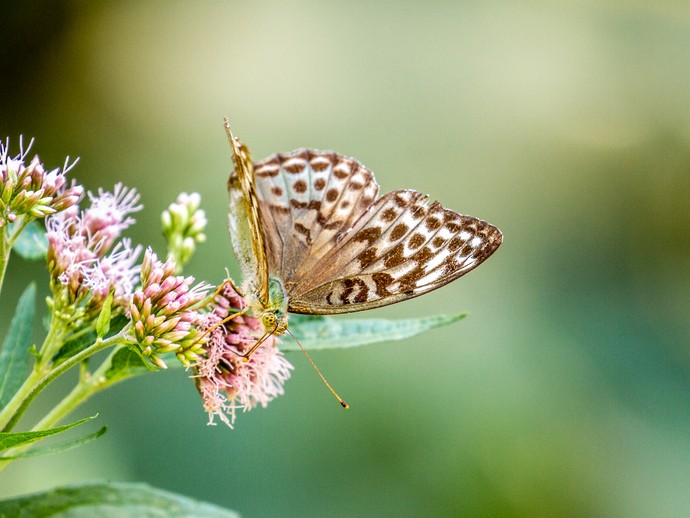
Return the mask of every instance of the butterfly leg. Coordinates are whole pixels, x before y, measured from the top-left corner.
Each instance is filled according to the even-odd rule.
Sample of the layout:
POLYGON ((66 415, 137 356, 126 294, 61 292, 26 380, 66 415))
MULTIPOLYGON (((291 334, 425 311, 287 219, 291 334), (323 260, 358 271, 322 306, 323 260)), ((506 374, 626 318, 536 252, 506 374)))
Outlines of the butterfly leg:
POLYGON ((197 343, 201 342, 205 337, 223 325, 236 317, 241 316, 245 314, 249 311, 250 307, 245 307, 245 308, 235 313, 229 315, 213 326, 207 330, 201 335, 197 341, 197 343))
POLYGON ((242 357, 244 362, 248 362, 251 356, 270 336, 274 334, 274 330, 270 332, 265 332, 249 350, 245 353, 239 354, 241 353, 236 353, 238 357, 242 357))
POLYGON ((218 287, 213 294, 208 300, 213 300, 224 291, 225 287, 229 285, 236 293, 239 297, 244 298, 244 294, 241 292, 240 288, 236 286, 232 279, 228 276, 218 287))

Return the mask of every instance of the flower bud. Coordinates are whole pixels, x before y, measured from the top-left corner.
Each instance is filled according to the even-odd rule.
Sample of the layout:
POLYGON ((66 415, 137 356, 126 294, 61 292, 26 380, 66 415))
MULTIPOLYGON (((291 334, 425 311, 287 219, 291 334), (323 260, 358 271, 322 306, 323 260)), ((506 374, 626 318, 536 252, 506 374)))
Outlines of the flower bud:
POLYGON ((187 361, 185 352, 180 350, 184 346, 191 351, 190 356, 200 349, 205 340, 197 339, 196 324, 202 320, 202 315, 199 310, 210 286, 202 283, 192 287, 193 277, 174 276, 175 264, 170 258, 163 264, 149 248, 145 254, 141 274, 141 287, 133 296, 129 311, 134 327, 134 335, 132 339, 139 344, 143 353, 157 366, 166 365, 159 355, 174 352, 187 361), (190 345, 189 341, 200 342, 190 345))
POLYGON ((66 166, 63 170, 57 169, 47 173, 38 156, 34 156, 26 167, 24 162, 28 149, 14 158, 8 157, 8 151, 6 145, 0 143, 0 177, 2 181, 2 187, 0 191, 0 221, 13 221, 18 217, 25 216, 31 219, 44 217, 66 209, 77 202, 83 190, 81 187, 65 196, 65 175, 71 166, 66 166))

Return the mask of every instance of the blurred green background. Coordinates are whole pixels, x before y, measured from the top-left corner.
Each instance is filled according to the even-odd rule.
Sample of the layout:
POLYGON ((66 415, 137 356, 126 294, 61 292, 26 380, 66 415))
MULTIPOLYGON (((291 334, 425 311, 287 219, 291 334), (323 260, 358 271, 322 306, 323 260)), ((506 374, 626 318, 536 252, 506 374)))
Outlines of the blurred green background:
MULTIPOLYGON (((3 2, 0 38, 0 137, 9 136, 14 151, 20 134, 37 138, 34 149, 49 167, 58 167, 67 155, 82 157, 72 175, 92 190, 120 181, 139 190, 145 207, 129 236, 163 251, 158 214, 182 191, 200 191, 209 218, 208 239, 186 271, 202 279, 219 283, 226 267, 238 275, 226 228, 226 177, 232 165, 221 119, 225 114, 256 158, 302 146, 331 149, 357 157, 374 171, 383 190, 416 187, 458 211, 487 219, 503 229, 505 244, 487 263, 458 282, 413 301, 370 312, 370 316, 398 317, 469 310, 466 321, 401 343, 314 354, 316 362, 353 408, 343 413, 301 354, 289 356, 296 368, 283 396, 266 408, 240 415, 235 430, 207 426, 197 393, 183 371, 154 374, 122 384, 94 399, 79 415, 100 413, 98 421, 111 427, 103 439, 63 455, 18 463, 2 474, 0 497, 87 479, 140 481, 232 508, 248 516, 678 516, 690 514, 690 10, 687 3, 610 0, 567 2, 284 2, 3 2)), ((3 327, 21 289, 44 267, 14 258, 2 303, 3 327)))

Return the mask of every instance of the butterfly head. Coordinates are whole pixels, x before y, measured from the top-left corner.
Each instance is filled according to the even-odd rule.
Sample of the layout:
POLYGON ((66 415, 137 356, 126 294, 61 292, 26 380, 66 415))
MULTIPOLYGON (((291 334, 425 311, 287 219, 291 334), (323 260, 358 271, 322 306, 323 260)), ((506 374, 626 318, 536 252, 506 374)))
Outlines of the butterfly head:
POLYGON ((283 314, 282 315, 275 311, 266 311, 261 316, 261 320, 265 330, 270 333, 280 335, 285 333, 288 327, 288 322, 287 315, 283 314))

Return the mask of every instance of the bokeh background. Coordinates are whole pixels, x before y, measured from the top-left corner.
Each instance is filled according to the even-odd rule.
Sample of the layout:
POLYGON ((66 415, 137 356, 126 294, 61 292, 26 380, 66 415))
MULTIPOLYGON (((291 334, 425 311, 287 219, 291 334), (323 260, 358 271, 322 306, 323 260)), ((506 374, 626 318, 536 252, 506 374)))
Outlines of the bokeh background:
MULTIPOLYGON (((690 65, 690 10, 686 2, 607 0, 575 2, 334 2, 246 2, 3 2, 0 38, 0 137, 9 136, 14 150, 20 134, 37 138, 34 149, 49 167, 61 166, 65 155, 82 157, 71 174, 92 190, 122 182, 139 190, 145 207, 129 236, 163 251, 158 214, 182 191, 200 191, 209 218, 208 239, 186 272, 217 284, 227 268, 238 275, 227 234, 225 181, 231 165, 221 117, 227 115, 256 158, 302 146, 330 149, 355 156, 372 169, 383 189, 416 188, 460 211, 487 219, 504 230, 505 244, 487 263, 458 282, 413 301, 374 311, 371 316, 400 317, 469 310, 466 321, 399 343, 314 354, 315 360, 353 408, 343 413, 301 354, 289 357, 297 367, 283 397, 238 419, 235 430, 207 426, 197 393, 183 371, 153 374, 123 384, 95 398, 79 415, 98 414, 110 431, 99 441, 60 456, 18 462, 1 476, 0 496, 14 495, 75 481, 101 479, 144 482, 238 510, 246 516, 681 516, 690 514, 690 65)), ((44 267, 14 258, 2 303, 3 327, 22 289, 44 267)))

